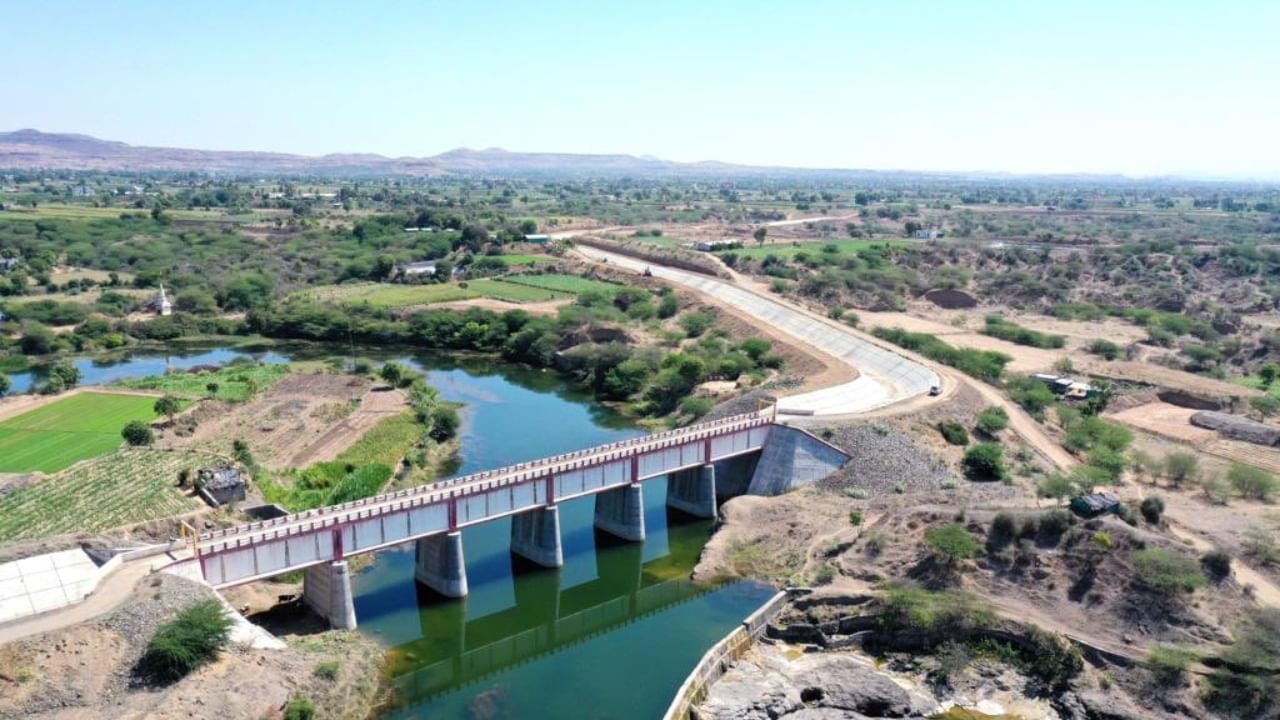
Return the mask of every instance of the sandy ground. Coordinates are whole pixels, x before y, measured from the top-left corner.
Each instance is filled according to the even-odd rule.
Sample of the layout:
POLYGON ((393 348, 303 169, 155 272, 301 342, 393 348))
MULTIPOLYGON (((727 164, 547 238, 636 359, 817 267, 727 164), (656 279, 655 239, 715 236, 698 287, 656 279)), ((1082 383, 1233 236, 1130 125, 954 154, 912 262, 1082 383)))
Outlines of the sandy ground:
POLYGON ((1185 445, 1182 449, 1189 449, 1229 461, 1242 463, 1259 467, 1274 473, 1280 473, 1280 449, 1224 438, 1215 431, 1190 425, 1190 417, 1197 411, 1161 402, 1152 402, 1106 415, 1111 419, 1147 433, 1185 445))
POLYGON ((474 298, 466 300, 453 301, 423 306, 432 309, 446 309, 465 310, 475 308, 498 312, 505 312, 511 310, 521 310, 532 315, 555 316, 561 308, 574 302, 571 298, 538 302, 520 303, 507 302, 491 298, 474 298))
POLYGON ((293 374, 284 378, 270 389, 246 403, 232 405, 205 401, 192 416, 197 422, 195 432, 187 437, 165 436, 164 442, 176 447, 189 447, 227 454, 234 439, 244 439, 259 462, 270 468, 301 466, 322 460, 331 460, 351 445, 366 431, 383 418, 408 408, 407 399, 401 391, 375 387, 371 380, 343 375, 315 374, 293 374))

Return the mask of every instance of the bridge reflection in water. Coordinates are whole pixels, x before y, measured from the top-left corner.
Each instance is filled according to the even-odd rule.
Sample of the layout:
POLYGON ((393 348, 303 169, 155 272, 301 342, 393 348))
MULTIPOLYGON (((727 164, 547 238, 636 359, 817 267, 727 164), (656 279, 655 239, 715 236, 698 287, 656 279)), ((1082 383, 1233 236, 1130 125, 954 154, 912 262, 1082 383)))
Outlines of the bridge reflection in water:
MULTIPOLYGON (((390 645, 389 672, 398 707, 409 713, 425 711, 433 699, 542 659, 555 664, 555 654, 593 640, 620 645, 614 649, 619 655, 634 654, 633 638, 622 640, 610 635, 616 630, 684 604, 716 589, 715 585, 695 584, 688 579, 714 524, 667 508, 660 492, 646 499, 645 516, 651 532, 643 543, 624 542, 592 527, 593 505, 590 498, 564 503, 562 513, 565 566, 557 569, 542 568, 509 553, 507 528, 495 523, 467 530, 467 570, 473 584, 468 598, 447 599, 412 581, 412 575, 392 567, 413 563, 411 551, 383 552, 372 571, 355 579, 356 607, 361 629, 390 645)), ((697 639, 689 638, 694 659, 705 649, 697 639)), ((597 672, 598 668, 565 667, 564 673, 597 672)), ((676 684, 688 668, 669 668, 676 684)), ((425 717, 436 717, 434 706, 425 717)))

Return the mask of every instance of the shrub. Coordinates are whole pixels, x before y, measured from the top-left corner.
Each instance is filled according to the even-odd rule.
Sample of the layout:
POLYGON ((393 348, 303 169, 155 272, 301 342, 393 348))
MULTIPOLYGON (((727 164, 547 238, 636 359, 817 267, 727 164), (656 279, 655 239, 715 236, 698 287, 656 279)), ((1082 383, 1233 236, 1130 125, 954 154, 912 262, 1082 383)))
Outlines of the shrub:
POLYGON ((1000 445, 992 443, 980 443, 969 448, 965 453, 962 464, 966 474, 971 480, 982 481, 1003 480, 1007 475, 1007 470, 1004 463, 1003 451, 1000 445))
POLYGON ((959 446, 966 446, 969 442, 969 436, 964 426, 954 422, 943 422, 938 425, 940 433, 949 444, 959 446))
POLYGON ((1196 479, 1200 472, 1198 459, 1194 454, 1183 452, 1173 452, 1164 457, 1164 474, 1173 485, 1178 486, 1196 479))
POLYGON ((1149 523, 1157 525, 1160 524, 1165 507, 1163 499, 1160 496, 1154 495, 1143 499, 1140 505, 1140 511, 1142 515, 1149 523))
POLYGON ((1215 582, 1221 582, 1230 576, 1232 556, 1224 550, 1217 549, 1205 553, 1201 558, 1201 565, 1207 575, 1215 582))
POLYGON ((154 434, 149 424, 139 420, 134 420, 125 425, 120 434, 128 444, 135 447, 148 446, 152 444, 154 440, 154 434))
POLYGON ((1247 626, 1236 632, 1237 641, 1226 652, 1219 667, 1215 669, 1210 677, 1204 697, 1205 705, 1211 710, 1227 717, 1240 718, 1275 718, 1274 710, 1280 703, 1280 675, 1275 672, 1280 665, 1280 610, 1268 608, 1255 610, 1247 626))
POLYGON ((860 510, 857 509, 850 511, 849 516, 850 524, 856 527, 860 527, 864 521, 864 513, 860 510))
POLYGON ((953 565, 961 560, 973 557, 979 554, 981 546, 960 523, 949 523, 943 525, 935 526, 926 530, 924 538, 933 555, 943 560, 949 565, 953 565))
POLYGON ((1060 503, 1064 498, 1069 497, 1075 493, 1076 487, 1069 476, 1060 472, 1054 472, 1044 477, 1037 485, 1037 494, 1043 498, 1052 498, 1060 503))
POLYGON ((1085 349, 1089 352, 1100 356, 1107 360, 1114 360, 1120 357, 1122 353, 1122 348, 1115 343, 1102 339, 1098 339, 1089 344, 1085 349))
POLYGON ((1098 547, 1104 550, 1111 550, 1114 546, 1114 541, 1109 533, 1103 531, 1099 531, 1094 533, 1091 539, 1098 547))
POLYGON ((968 667, 972 660, 972 656, 966 646, 961 643, 949 640, 941 644, 935 653, 935 657, 939 663, 938 673, 945 680, 950 680, 968 667))
POLYGON ((1143 665, 1152 675, 1154 680, 1161 686, 1177 686, 1182 684, 1187 669, 1196 658, 1195 654, 1185 649, 1172 646, 1157 645, 1152 647, 1143 665))
POLYGON ((1228 480, 1240 495, 1247 498, 1266 502, 1270 502, 1280 484, 1274 476, 1262 469, 1237 463, 1233 463, 1228 473, 1228 480))
POLYGON ((336 661, 324 661, 317 664, 313 670, 313 674, 318 677, 331 681, 336 679, 339 673, 340 663, 336 661))
POLYGON ((1036 527, 1036 534, 1049 541, 1056 542, 1071 526, 1075 521, 1074 515, 1063 509, 1052 509, 1040 515, 1036 527))
POLYGON ((997 406, 993 406, 985 409, 978 414, 977 419, 977 427, 984 432, 993 435, 1007 428, 1009 423, 1009 418, 1006 411, 1002 408, 997 406))
POLYGON ((1185 555, 1163 548, 1148 548, 1133 552, 1132 559, 1139 581, 1156 592, 1168 595, 1179 593, 1189 593, 1204 585, 1206 580, 1205 576, 1196 560, 1185 555))
POLYGON ((1006 512, 1000 512, 995 515, 989 532, 988 541, 989 548, 1000 548, 1012 541, 1017 536, 1017 521, 1013 514, 1006 512))
POLYGON ((207 600, 189 606, 181 611, 174 620, 160 626, 151 639, 139 663, 140 672, 157 682, 170 683, 180 679, 214 658, 230 637, 231 622, 220 603, 213 600, 207 600))
POLYGON ((283 715, 283 720, 314 720, 316 713, 314 706, 311 701, 305 698, 294 698, 287 703, 283 715))
POLYGON ((681 402, 680 407, 681 412, 694 418, 699 418, 710 412, 714 406, 714 402, 710 397, 690 397, 681 402))

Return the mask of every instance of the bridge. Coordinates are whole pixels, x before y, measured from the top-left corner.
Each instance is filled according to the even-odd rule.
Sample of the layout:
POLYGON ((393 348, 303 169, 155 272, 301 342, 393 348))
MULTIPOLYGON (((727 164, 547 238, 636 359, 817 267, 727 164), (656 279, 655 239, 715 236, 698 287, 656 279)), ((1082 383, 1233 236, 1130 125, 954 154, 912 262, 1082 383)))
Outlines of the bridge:
POLYGON ((416 542, 415 579, 448 598, 468 594, 461 528, 512 516, 511 551, 547 568, 563 565, 557 502, 595 495, 595 526, 624 540, 638 543, 645 539, 642 482, 666 476, 668 484, 667 505, 699 517, 714 517, 717 510, 716 463, 759 452, 760 458, 745 491, 769 495, 823 478, 849 459, 842 451, 803 431, 778 423, 768 414, 748 413, 327 507, 201 534, 194 543, 194 557, 205 580, 215 588, 226 588, 297 570, 305 571, 303 601, 337 628, 355 628, 356 622, 346 558, 409 542, 416 542))

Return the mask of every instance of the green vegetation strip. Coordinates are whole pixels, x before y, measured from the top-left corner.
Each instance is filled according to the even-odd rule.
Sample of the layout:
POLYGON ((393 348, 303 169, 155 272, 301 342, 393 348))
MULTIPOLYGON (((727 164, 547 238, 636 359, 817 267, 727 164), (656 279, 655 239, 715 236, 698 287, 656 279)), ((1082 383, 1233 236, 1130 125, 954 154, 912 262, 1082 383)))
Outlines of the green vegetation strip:
POLYGON ((567 293, 575 295, 593 291, 614 294, 625 286, 621 285, 569 275, 557 274, 546 275, 521 275, 504 278, 505 282, 567 293))
POLYGON ((1005 365, 1013 359, 1009 356, 1000 352, 954 347, 927 333, 915 333, 896 328, 875 327, 872 332, 876 337, 886 340, 906 349, 920 353, 936 361, 955 368, 978 379, 990 382, 999 381, 1003 374, 1005 365))
POLYGON ((294 512, 367 497, 381 491, 403 459, 417 443, 422 441, 426 428, 417 420, 413 411, 407 411, 384 419, 359 438, 356 442, 332 461, 316 463, 304 469, 289 471, 287 484, 278 482, 260 471, 258 479, 266 499, 294 512))
POLYGON ((270 387, 289 373, 288 366, 280 364, 240 365, 233 364, 211 372, 196 373, 188 372, 178 372, 127 380, 115 384, 119 387, 154 390, 186 399, 197 399, 210 396, 229 402, 241 402, 270 387), (216 386, 216 392, 211 392, 210 385, 216 386))
POLYGON ((17 473, 39 471, 50 473, 62 470, 82 460, 107 453, 119 446, 121 429, 130 421, 137 420, 148 422, 156 418, 153 397, 85 392, 54 402, 0 423, 0 472, 17 473))
POLYGON ((177 486, 177 476, 182 469, 195 469, 206 461, 201 455, 146 449, 131 449, 118 452, 19 488, 0 496, 0 541, 33 538, 79 531, 94 532, 190 512, 203 507, 201 502, 184 494, 177 486))

